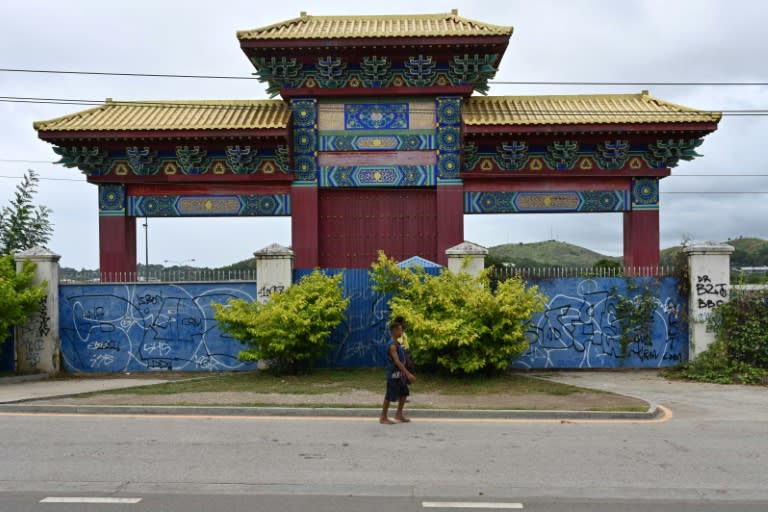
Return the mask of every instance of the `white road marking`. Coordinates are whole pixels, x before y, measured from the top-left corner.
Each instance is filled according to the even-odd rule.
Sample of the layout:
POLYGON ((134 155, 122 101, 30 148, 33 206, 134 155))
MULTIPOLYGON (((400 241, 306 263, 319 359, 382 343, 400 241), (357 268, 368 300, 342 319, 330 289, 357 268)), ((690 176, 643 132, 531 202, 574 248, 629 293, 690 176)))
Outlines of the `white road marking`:
POLYGON ((100 497, 47 497, 40 501, 40 503, 77 503, 100 504, 135 504, 140 502, 143 498, 122 498, 100 497))
POLYGON ((523 504, 521 503, 482 502, 422 502, 422 506, 425 508, 465 508, 488 509, 523 509, 523 504))

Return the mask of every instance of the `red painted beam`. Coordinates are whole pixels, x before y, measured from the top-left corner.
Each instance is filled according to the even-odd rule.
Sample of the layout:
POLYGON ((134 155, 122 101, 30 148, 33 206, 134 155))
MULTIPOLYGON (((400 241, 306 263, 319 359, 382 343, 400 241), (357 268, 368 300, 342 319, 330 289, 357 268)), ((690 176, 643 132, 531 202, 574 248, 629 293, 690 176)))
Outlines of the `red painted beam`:
POLYGON ((659 123, 613 124, 585 123, 583 124, 574 124, 560 125, 556 124, 538 125, 464 125, 463 130, 466 135, 485 134, 553 134, 592 133, 596 132, 616 134, 625 133, 653 133, 660 132, 672 134, 677 133, 700 132, 701 136, 715 131, 718 125, 714 123, 659 123))
POLYGON ((348 97, 371 96, 416 96, 429 95, 433 96, 440 95, 459 95, 467 97, 471 95, 473 91, 473 87, 469 84, 464 86, 407 87, 366 88, 361 87, 323 88, 281 88, 280 95, 286 99, 297 97, 336 97, 343 96, 348 97))
POLYGON ((289 130, 282 129, 244 130, 129 130, 99 131, 95 130, 73 131, 48 131, 38 132, 39 138, 45 141, 56 143, 61 141, 84 140, 116 140, 193 139, 197 141, 202 140, 248 138, 277 138, 287 140, 290 135, 289 130))
POLYGON ((127 184, 125 193, 129 196, 158 196, 171 195, 188 196, 211 195, 246 195, 269 194, 282 194, 291 192, 291 186, 288 184, 277 186, 260 186, 256 185, 250 186, 224 184, 220 185, 210 184, 171 184, 159 186, 152 184, 127 184))
POLYGON ((380 165, 384 166, 393 165, 435 165, 437 156, 435 151, 353 151, 349 152, 320 152, 318 156, 318 162, 320 166, 361 166, 380 165))

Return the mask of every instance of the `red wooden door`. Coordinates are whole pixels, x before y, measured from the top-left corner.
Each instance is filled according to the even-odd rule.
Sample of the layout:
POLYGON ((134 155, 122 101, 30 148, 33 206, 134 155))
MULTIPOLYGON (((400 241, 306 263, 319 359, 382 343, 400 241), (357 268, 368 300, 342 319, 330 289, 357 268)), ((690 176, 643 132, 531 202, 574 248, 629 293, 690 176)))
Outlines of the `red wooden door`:
POLYGON ((390 257, 398 261, 417 255, 436 262, 437 223, 435 190, 428 189, 336 189, 319 191, 319 254, 320 266, 326 268, 367 268, 376 260, 378 251, 382 250, 390 257))

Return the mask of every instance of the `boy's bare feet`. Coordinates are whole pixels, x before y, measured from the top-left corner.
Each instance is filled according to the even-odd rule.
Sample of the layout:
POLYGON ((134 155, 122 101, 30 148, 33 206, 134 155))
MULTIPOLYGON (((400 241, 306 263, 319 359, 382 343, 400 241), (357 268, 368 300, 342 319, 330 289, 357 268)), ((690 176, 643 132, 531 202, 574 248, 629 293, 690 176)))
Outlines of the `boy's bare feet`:
POLYGON ((412 421, 408 418, 403 416, 395 416, 395 418, 397 421, 404 422, 408 422, 412 421))
POLYGON ((382 424, 395 424, 395 422, 390 419, 386 417, 381 417, 379 421, 382 424))

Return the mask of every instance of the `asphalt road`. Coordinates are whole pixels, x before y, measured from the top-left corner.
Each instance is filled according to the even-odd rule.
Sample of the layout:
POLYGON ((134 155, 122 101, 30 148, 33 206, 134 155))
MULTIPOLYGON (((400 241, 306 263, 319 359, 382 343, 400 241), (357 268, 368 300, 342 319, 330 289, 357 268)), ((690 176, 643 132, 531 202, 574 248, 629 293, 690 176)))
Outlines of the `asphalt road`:
POLYGON ((576 373, 551 376, 556 379, 633 394, 668 407, 672 414, 660 419, 639 421, 612 420, 600 421, 467 419, 417 419, 409 424, 382 426, 373 418, 230 417, 0 414, 0 510, 234 510, 335 510, 445 510, 449 507, 424 507, 424 502, 486 502, 520 504, 526 510, 627 510, 768 510, 768 390, 762 388, 672 384, 647 373, 589 375, 576 373), (140 499, 137 503, 103 504, 39 503, 50 497, 120 497, 140 499))

